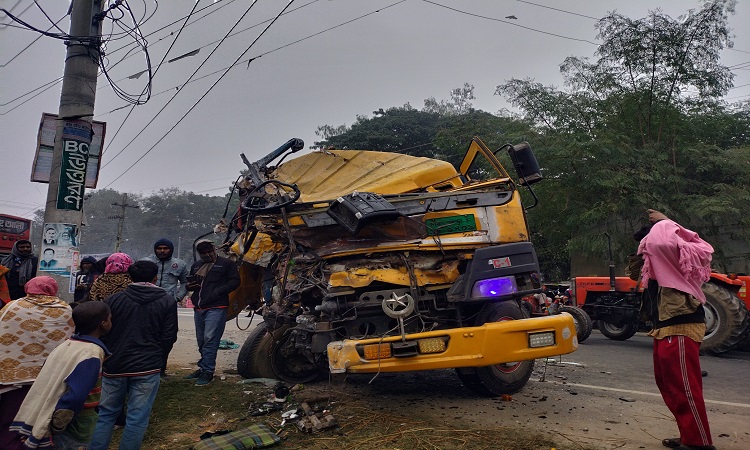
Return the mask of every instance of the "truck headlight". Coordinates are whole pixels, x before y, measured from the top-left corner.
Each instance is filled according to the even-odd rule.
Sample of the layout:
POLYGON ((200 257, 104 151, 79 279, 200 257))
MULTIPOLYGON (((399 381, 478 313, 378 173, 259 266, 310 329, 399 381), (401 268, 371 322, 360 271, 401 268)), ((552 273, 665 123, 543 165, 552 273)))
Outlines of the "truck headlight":
POLYGON ((550 332, 530 333, 528 336, 529 347, 532 348, 546 347, 555 345, 555 333, 551 331, 550 332))
POLYGON ((514 276, 506 276, 503 277, 480 280, 475 283, 472 289, 471 298, 491 297, 498 297, 503 296, 517 292, 517 288, 515 278, 514 276))

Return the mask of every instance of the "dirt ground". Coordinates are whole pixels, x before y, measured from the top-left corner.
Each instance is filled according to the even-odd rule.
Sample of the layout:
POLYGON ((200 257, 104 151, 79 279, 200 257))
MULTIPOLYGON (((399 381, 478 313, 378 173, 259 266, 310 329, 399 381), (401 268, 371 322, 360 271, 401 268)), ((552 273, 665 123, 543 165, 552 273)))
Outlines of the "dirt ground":
MULTIPOLYGON (((316 383, 312 388, 341 401, 360 400, 368 410, 392 411, 400 416, 417 418, 428 423, 460 423, 475 428, 506 426, 516 426, 546 433, 556 442, 567 442, 571 448, 620 449, 662 449, 661 439, 677 434, 674 420, 658 394, 645 394, 641 391, 605 390, 586 385, 587 369, 568 356, 558 360, 537 361, 535 371, 526 387, 507 401, 496 398, 482 398, 463 387, 454 372, 448 370, 398 374, 380 374, 373 380, 373 375, 358 375, 316 383)), ((728 405, 708 405, 715 445, 722 450, 750 448, 750 411, 728 405)), ((198 355, 192 330, 180 329, 178 341, 170 356, 170 369, 174 371, 194 370, 198 355)), ((231 373, 235 367, 239 349, 220 350, 217 360, 217 375, 228 381, 239 379, 231 373)), ((228 323, 224 338, 241 345, 248 332, 239 330, 233 323, 228 323)), ((744 403, 748 399, 736 399, 744 403)))

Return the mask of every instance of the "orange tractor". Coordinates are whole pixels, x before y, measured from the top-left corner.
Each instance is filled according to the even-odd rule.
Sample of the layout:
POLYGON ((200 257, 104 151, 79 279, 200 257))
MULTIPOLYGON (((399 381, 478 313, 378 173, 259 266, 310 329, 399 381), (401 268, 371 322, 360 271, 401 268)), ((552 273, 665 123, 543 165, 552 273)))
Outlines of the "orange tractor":
MULTIPOLYGON (((649 319, 641 312, 643 290, 630 277, 615 277, 613 267, 609 277, 577 277, 572 280, 571 288, 576 304, 588 313, 602 334, 613 340, 627 340, 638 331, 647 331, 650 327, 649 319)), ((744 275, 727 275, 714 272, 702 288, 707 300, 705 306, 707 330, 701 348, 702 353, 716 355, 724 353, 737 347, 750 332, 750 301, 747 295, 747 286, 750 276, 744 275)))

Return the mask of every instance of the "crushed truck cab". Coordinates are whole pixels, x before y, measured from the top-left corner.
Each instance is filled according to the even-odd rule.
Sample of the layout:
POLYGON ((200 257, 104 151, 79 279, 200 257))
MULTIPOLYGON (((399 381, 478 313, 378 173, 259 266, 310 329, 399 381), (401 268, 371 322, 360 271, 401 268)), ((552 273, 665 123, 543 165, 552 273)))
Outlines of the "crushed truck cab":
POLYGON ((472 139, 462 163, 456 167, 445 161, 392 153, 362 150, 323 150, 296 157, 274 167, 269 162, 300 150, 304 144, 294 138, 254 164, 242 156, 247 166, 246 177, 238 183, 241 204, 228 228, 226 243, 240 267, 242 286, 231 295, 261 313, 264 322, 251 331, 238 357, 238 371, 245 377, 274 377, 294 383, 311 381, 328 372, 370 373, 454 368, 465 385, 484 396, 516 392, 526 384, 536 358, 571 353, 577 346, 573 319, 567 315, 530 319, 520 305, 520 298, 542 291, 537 256, 529 236, 519 185, 528 188, 542 178, 529 144, 505 145, 493 152, 479 138, 472 139), (497 156, 506 149, 517 174, 516 181, 507 173, 497 156))

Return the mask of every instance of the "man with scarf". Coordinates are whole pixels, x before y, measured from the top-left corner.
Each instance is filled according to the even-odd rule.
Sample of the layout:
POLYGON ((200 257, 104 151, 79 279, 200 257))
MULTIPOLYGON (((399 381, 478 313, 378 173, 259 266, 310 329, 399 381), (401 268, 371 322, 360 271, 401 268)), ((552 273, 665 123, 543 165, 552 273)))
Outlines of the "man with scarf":
POLYGON ((54 348, 66 340, 73 334, 74 328, 71 309, 69 305, 57 297, 58 286, 55 280, 48 276, 38 276, 25 283, 26 296, 10 302, 0 310, 0 336, 8 337, 13 345, 0 345, 0 360, 3 364, 0 368, 0 450, 24 449, 19 434, 9 431, 9 427, 41 369, 47 357, 54 348))
POLYGON ((188 279, 188 290, 194 291, 191 297, 194 308, 194 320, 198 347, 201 357, 198 363, 198 369, 185 378, 196 379, 196 386, 202 386, 211 382, 214 374, 217 354, 221 338, 225 329, 226 313, 229 302, 229 294, 239 287, 240 283, 239 273, 234 263, 229 259, 217 256, 214 244, 210 241, 205 240, 200 242, 196 246, 200 259, 192 265, 188 279))
POLYGON ((38 262, 38 258, 33 255, 31 242, 27 240, 19 240, 14 243, 11 253, 2 260, 2 265, 10 270, 5 275, 11 300, 19 299, 25 296, 24 286, 28 281, 36 276, 38 262))
POLYGON ((654 338, 653 355, 655 380, 665 403, 675 417, 680 434, 680 438, 669 438, 662 441, 664 446, 684 450, 714 450, 702 390, 702 376, 699 359, 699 348, 706 330, 704 305, 706 298, 700 286, 709 279, 713 248, 696 233, 681 226, 668 218, 661 212, 648 209, 649 220, 653 225, 640 242, 638 254, 642 255, 644 263, 641 272, 642 286, 646 288, 651 301, 650 312, 654 328, 648 334, 654 338))

